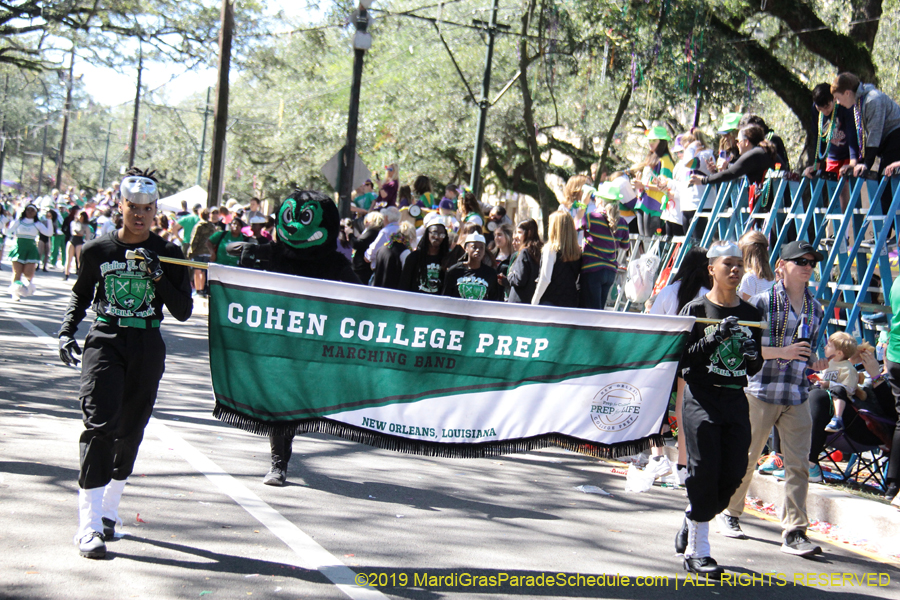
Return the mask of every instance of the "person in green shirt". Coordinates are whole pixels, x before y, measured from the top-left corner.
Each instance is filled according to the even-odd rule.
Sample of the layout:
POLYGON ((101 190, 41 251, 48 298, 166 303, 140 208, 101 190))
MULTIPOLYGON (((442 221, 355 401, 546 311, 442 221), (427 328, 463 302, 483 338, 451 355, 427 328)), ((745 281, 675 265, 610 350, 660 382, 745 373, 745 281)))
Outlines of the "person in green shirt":
POLYGON ((358 190, 358 194, 353 201, 355 206, 352 206, 351 209, 355 214, 364 215, 369 211, 373 202, 377 198, 377 194, 374 191, 374 186, 371 180, 367 180, 358 190))
POLYGON ((211 262, 228 266, 239 266, 239 262, 240 258, 228 255, 226 251, 227 244, 234 242, 238 242, 249 241, 249 239, 240 232, 245 225, 241 219, 235 216, 232 220, 227 231, 219 231, 210 236, 209 241, 212 248, 211 262))
POLYGON ((199 214, 202 207, 200 204, 196 204, 193 208, 192 213, 177 220, 178 227, 175 228, 176 234, 178 230, 183 230, 182 241, 182 249, 187 254, 190 246, 190 242, 194 228, 200 220, 199 214))

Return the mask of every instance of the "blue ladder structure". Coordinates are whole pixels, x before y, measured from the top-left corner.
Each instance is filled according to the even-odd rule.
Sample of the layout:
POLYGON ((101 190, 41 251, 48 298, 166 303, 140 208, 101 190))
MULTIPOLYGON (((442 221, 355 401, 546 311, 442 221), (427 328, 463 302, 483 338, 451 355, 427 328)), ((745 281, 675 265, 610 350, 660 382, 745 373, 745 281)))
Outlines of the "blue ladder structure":
MULTIPOLYGON (((685 236, 687 240, 681 247, 672 269, 674 276, 692 242, 699 219, 707 219, 707 226, 699 245, 707 248, 714 240, 725 239, 735 240, 754 227, 773 241, 769 259, 774 267, 782 247, 790 240, 804 240, 819 248, 828 246, 827 232, 830 223, 836 231, 825 261, 819 267, 815 296, 826 308, 827 326, 820 329, 818 342, 821 349, 824 337, 838 330, 846 329, 858 338, 874 341, 874 329, 860 318, 864 311, 889 312, 889 307, 872 303, 872 295, 880 293, 888 304, 893 277, 888 254, 890 228, 900 232, 900 177, 885 178, 878 182, 860 178, 833 180, 821 178, 804 178, 797 182, 770 171, 768 205, 763 207, 759 198, 750 209, 749 201, 750 189, 746 178, 719 186, 712 209, 697 212, 685 236), (846 209, 841 209, 841 193, 847 185, 851 191, 846 209), (882 213, 881 200, 886 193, 892 199, 886 216, 882 213), (871 228, 874 233, 874 242, 864 242, 865 232, 871 228), (861 208, 864 188, 869 199, 869 209, 861 208), (880 287, 871 284, 877 268, 881 279, 880 287), (846 311, 846 319, 835 318, 835 309, 846 311), (854 235, 853 244, 845 243, 851 227, 854 235), (830 276, 836 267, 838 274, 835 279, 830 276)), ((715 186, 708 186, 700 205, 705 205, 715 186)))

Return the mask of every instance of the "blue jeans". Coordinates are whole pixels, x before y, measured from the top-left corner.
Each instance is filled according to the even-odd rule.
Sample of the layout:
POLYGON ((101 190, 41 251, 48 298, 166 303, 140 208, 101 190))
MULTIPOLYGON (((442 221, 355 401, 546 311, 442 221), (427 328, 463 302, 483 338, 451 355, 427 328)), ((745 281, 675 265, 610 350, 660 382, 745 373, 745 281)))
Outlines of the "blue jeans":
POLYGON ((616 272, 610 269, 602 269, 597 271, 582 272, 580 277, 581 289, 581 303, 584 308, 602 310, 605 308, 608 296, 611 289, 615 282, 616 272))

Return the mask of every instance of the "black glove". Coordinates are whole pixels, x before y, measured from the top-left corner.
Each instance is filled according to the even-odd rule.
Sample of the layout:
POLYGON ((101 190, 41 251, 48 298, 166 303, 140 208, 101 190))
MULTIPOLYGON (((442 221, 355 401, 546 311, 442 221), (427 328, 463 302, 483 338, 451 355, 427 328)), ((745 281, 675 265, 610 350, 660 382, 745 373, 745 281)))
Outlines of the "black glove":
POLYGON ((714 334, 718 342, 723 341, 731 337, 740 330, 740 326, 738 324, 739 319, 734 316, 726 317, 722 322, 720 322, 714 334))
POLYGON ((717 325, 715 329, 703 338, 699 340, 701 350, 706 354, 712 354, 720 343, 732 336, 740 328, 737 317, 732 316, 725 319, 717 325))
POLYGON ((64 335, 59 337, 59 355, 62 362, 68 366, 77 366, 80 362, 75 355, 81 355, 82 351, 74 338, 69 336, 64 335))
POLYGON ((226 245, 226 253, 230 256, 237 257, 241 257, 243 252, 244 248, 248 246, 257 246, 257 242, 231 242, 226 245))
POLYGON ((157 254, 144 248, 137 248, 134 252, 137 256, 142 258, 144 265, 152 280, 156 280, 163 276, 163 271, 157 254))
POLYGON ((756 342, 752 339, 745 339, 741 345, 741 350, 742 354, 748 361, 752 362, 757 360, 759 356, 759 351, 756 342))

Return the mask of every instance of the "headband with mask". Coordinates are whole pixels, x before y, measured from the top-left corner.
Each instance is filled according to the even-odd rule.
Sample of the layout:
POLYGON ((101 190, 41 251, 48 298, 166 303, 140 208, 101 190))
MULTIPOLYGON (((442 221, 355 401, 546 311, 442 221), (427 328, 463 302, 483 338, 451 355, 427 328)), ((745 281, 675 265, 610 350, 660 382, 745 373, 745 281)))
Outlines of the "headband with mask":
POLYGON ((708 250, 706 255, 708 259, 711 259, 719 257, 728 257, 743 258, 742 252, 738 245, 733 242, 729 241, 727 242, 717 243, 708 250))
POLYGON ((143 205, 155 203, 159 198, 157 183, 152 179, 141 176, 127 176, 122 181, 120 185, 120 192, 123 200, 136 204, 143 205))

